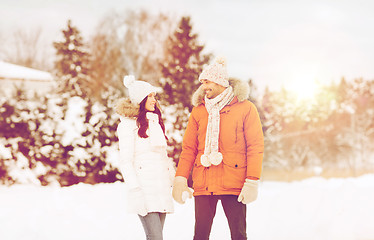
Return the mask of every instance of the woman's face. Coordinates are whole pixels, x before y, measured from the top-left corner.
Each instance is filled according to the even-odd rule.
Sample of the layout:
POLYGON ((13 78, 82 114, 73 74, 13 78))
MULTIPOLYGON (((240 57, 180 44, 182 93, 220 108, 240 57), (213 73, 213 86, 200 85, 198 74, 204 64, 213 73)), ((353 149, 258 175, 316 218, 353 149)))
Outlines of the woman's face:
POLYGON ((154 111, 155 110, 156 98, 156 94, 154 93, 150 93, 148 96, 145 106, 146 110, 150 111, 154 111))

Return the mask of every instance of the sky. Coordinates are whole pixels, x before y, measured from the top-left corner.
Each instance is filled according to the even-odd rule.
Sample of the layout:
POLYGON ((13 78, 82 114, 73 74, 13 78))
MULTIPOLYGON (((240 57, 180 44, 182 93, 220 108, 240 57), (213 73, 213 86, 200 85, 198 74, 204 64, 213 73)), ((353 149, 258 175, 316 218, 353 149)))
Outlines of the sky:
POLYGON ((200 42, 205 44, 207 52, 226 57, 229 75, 244 80, 252 79, 259 89, 267 87, 274 89, 285 88, 304 91, 296 86, 303 85, 309 89, 316 81, 323 84, 339 80, 343 77, 350 81, 356 78, 374 80, 374 32, 372 28, 374 24, 374 1, 370 0, 284 0, 280 1, 270 0, 163 0, 156 1, 144 0, 0 0, 0 37, 16 28, 34 29, 41 26, 46 39, 57 40, 61 37, 61 29, 65 28, 67 19, 72 19, 73 23, 79 28, 84 36, 90 36, 101 18, 111 11, 123 12, 127 9, 137 9, 141 8, 154 12, 161 12, 177 16, 190 15, 194 31, 198 33, 200 42))
MULTIPOLYGON (((247 231, 248 239, 273 240, 365 240, 374 239, 374 209, 372 205, 374 197, 374 175, 370 174, 359 177, 342 179, 338 178, 325 179, 318 177, 292 182, 282 182, 264 181, 260 183, 258 199, 247 206, 247 231)), ((144 240, 145 236, 140 221, 136 215, 126 213, 126 195, 124 183, 117 182, 112 184, 100 184, 94 185, 80 184, 65 188, 54 186, 42 187, 28 184, 8 186, 0 185, 0 228, 2 240, 63 240, 67 239, 76 240, 100 240, 104 239, 119 240, 144 240)), ((192 240, 194 223, 194 204, 192 199, 188 199, 184 205, 174 203, 175 213, 167 215, 164 228, 164 240, 192 240)), ((229 229, 220 201, 217 206, 217 212, 212 226, 211 239, 218 240, 225 240, 230 239, 229 229)))

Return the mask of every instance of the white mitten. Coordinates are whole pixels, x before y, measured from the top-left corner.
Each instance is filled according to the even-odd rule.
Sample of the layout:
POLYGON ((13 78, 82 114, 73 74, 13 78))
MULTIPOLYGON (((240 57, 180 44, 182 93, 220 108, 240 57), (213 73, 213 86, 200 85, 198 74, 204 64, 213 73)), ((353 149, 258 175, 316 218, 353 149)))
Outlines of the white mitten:
POLYGON ((241 191, 240 195, 238 197, 238 202, 242 202, 243 204, 247 204, 256 200, 258 193, 258 180, 254 180, 246 179, 241 191))
POLYGON ((180 176, 176 176, 174 180, 173 189, 172 194, 175 201, 181 204, 184 204, 186 199, 188 198, 192 198, 192 192, 190 188, 188 187, 187 182, 187 178, 180 176))
POLYGON ((134 212, 142 216, 144 216, 148 213, 145 205, 145 201, 144 194, 141 188, 133 188, 135 189, 130 189, 127 194, 128 194, 128 198, 127 196, 129 210, 132 212, 134 212))

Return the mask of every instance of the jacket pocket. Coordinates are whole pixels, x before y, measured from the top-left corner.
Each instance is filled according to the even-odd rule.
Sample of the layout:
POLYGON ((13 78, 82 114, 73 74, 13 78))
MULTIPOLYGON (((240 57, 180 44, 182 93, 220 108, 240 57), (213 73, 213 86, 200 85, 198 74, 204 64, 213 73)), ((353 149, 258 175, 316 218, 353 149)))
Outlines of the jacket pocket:
POLYGON ((243 186, 246 176, 247 168, 246 163, 245 163, 241 161, 223 161, 223 174, 222 179, 223 183, 222 184, 225 189, 241 189, 243 186))
POLYGON ((206 171, 205 167, 200 164, 195 163, 194 166, 192 174, 193 185, 193 189, 196 191, 204 189, 204 188, 206 184, 206 171))

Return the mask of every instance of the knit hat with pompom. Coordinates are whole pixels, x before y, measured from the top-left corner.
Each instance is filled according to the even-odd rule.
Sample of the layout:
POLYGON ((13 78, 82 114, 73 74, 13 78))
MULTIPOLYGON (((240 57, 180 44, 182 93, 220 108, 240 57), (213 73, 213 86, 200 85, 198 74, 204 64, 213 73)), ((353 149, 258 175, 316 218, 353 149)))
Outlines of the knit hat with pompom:
POLYGON ((130 99, 132 103, 136 104, 140 104, 141 101, 151 93, 155 93, 160 92, 160 89, 153 86, 147 82, 143 81, 137 81, 133 75, 128 75, 124 77, 124 86, 128 88, 129 96, 130 99))
POLYGON ((215 59, 214 63, 211 64, 206 67, 202 72, 199 77, 200 82, 204 79, 214 82, 222 86, 227 87, 229 86, 229 79, 226 66, 226 60, 224 57, 220 56, 215 59))

